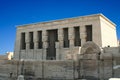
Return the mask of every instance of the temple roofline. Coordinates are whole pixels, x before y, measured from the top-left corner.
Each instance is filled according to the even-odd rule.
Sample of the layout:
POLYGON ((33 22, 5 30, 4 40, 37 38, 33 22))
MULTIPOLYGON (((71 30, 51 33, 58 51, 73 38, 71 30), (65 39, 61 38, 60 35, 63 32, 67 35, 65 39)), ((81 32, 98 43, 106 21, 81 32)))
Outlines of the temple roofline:
POLYGON ((16 27, 23 27, 31 25, 35 25, 38 24, 36 25, 41 24, 45 24, 54 22, 59 21, 57 22, 62 21, 73 19, 75 19, 87 17, 100 16, 106 20, 113 25, 116 26, 116 24, 111 21, 111 20, 106 17, 101 13, 99 13, 97 14, 88 15, 75 17, 70 18, 66 18, 53 20, 40 22, 27 24, 19 25, 16 27))

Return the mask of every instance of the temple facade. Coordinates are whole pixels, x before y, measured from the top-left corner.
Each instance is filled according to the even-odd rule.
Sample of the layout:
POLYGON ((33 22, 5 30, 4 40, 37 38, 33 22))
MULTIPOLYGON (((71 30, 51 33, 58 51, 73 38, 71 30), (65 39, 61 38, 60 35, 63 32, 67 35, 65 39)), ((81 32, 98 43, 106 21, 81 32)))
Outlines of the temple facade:
POLYGON ((83 44, 88 41, 92 41, 98 45, 100 47, 117 47, 118 45, 116 33, 116 25, 107 18, 102 14, 93 14, 95 15, 81 16, 82 17, 69 18, 60 20, 56 20, 47 22, 43 22, 39 23, 25 25, 19 26, 17 28, 16 39, 15 46, 15 50, 14 59, 17 60, 22 60, 20 59, 29 60, 72 60, 70 59, 75 60, 77 59, 77 55, 80 54, 80 49, 83 44))

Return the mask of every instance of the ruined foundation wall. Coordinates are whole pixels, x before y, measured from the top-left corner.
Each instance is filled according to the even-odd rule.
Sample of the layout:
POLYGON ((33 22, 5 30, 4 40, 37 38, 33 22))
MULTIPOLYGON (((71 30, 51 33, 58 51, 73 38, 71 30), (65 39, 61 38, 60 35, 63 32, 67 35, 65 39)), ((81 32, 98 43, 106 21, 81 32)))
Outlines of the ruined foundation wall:
MULTIPOLYGON (((34 78, 34 80, 38 80, 42 78, 43 79, 71 79, 71 80, 80 78, 84 78, 90 80, 99 80, 97 79, 104 80, 102 79, 107 80, 112 77, 120 78, 120 55, 119 57, 120 51, 119 53, 120 48, 118 47, 114 48, 111 48, 107 47, 109 48, 103 48, 103 50, 99 56, 98 55, 94 53, 95 54, 85 54, 79 57, 82 57, 77 60, 77 61, 68 60, 60 61, 55 60, 49 61, 51 60, 45 61, 22 61, 10 60, 12 61, 5 60, 1 60, 0 63, 0 77, 10 77, 10 73, 14 73, 12 75, 12 77, 17 78, 17 76, 21 74, 25 75, 25 78, 29 78, 30 77, 34 78)), ((87 51, 84 52, 87 53, 87 51)), ((90 51, 88 52, 91 53, 90 51)), ((90 50, 90 48, 88 49, 90 50)))

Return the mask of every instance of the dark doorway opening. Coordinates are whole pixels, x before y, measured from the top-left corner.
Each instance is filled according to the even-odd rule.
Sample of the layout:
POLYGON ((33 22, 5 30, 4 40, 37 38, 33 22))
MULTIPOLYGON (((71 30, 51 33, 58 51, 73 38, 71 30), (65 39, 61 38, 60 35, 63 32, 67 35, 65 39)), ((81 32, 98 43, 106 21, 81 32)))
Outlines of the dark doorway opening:
POLYGON ((25 33, 21 33, 21 49, 24 50, 26 49, 25 37, 25 33))
POLYGON ((75 35, 74 44, 76 46, 81 46, 81 42, 80 35, 80 28, 81 27, 77 26, 75 27, 74 28, 74 37, 75 35))
POLYGON ((48 42, 47 55, 47 60, 55 60, 56 58, 56 53, 55 42, 59 40, 58 39, 57 29, 53 30, 48 30, 48 42))
POLYGON ((68 28, 64 28, 63 31, 64 38, 63 36, 64 44, 64 48, 69 48, 69 44, 68 33, 68 28))
POLYGON ((86 25, 86 35, 87 33, 86 41, 92 41, 92 25, 86 25))
POLYGON ((42 44, 43 46, 42 39, 42 31, 38 31, 38 49, 42 49, 42 44))
POLYGON ((32 49, 34 49, 34 45, 33 36, 33 32, 29 32, 29 36, 30 44, 29 48, 32 49))

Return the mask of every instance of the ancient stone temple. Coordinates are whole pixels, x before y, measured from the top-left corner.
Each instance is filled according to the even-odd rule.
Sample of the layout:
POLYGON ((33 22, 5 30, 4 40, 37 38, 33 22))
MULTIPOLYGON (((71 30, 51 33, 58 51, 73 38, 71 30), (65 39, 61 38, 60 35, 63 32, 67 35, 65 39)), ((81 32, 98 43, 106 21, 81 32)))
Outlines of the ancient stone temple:
POLYGON ((101 14, 94 14, 96 15, 91 15, 78 17, 65 19, 38 23, 25 25, 19 26, 17 28, 16 38, 15 47, 15 54, 14 59, 17 60, 22 60, 20 59, 29 60, 70 60, 68 59, 76 60, 77 58, 77 56, 80 52, 80 48, 84 43, 88 41, 92 41, 98 45, 100 47, 108 47, 106 46, 114 47, 118 46, 118 44, 116 34, 116 25, 103 15, 101 14))

